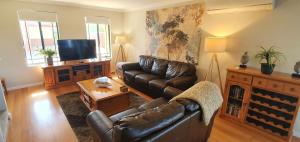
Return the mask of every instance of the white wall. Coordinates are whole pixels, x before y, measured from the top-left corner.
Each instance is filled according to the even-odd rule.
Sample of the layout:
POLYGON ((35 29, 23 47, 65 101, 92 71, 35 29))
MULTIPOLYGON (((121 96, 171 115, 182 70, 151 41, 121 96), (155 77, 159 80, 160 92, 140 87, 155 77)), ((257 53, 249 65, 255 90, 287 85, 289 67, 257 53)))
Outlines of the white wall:
POLYGON ((42 70, 38 67, 27 67, 25 60, 25 56, 22 45, 22 41, 18 22, 17 11, 18 10, 24 9, 45 11, 56 12, 58 16, 58 24, 59 28, 60 38, 69 38, 67 39, 76 38, 86 38, 85 24, 84 17, 87 16, 103 16, 107 17, 111 19, 112 33, 114 35, 123 33, 123 13, 119 12, 107 11, 74 7, 41 4, 20 2, 16 2, 9 0, 1 0, 0 3, 0 70, 0 75, 6 79, 8 87, 13 88, 33 84, 40 83, 43 81, 42 77, 42 70))
POLYGON ((138 60, 138 56, 141 55, 145 54, 147 52, 146 43, 146 28, 145 19, 146 13, 143 11, 140 11, 138 12, 125 13, 124 16, 124 33, 128 36, 130 40, 130 44, 126 46, 126 53, 129 61, 136 61, 138 60))
MULTIPOLYGON (((207 33, 206 36, 224 36, 228 37, 228 44, 227 52, 219 54, 219 59, 221 63, 221 68, 223 83, 225 80, 226 72, 226 68, 238 65, 239 64, 240 56, 247 50, 252 58, 258 50, 260 45, 269 46, 275 45, 281 51, 286 55, 287 60, 275 68, 275 70, 288 73, 292 73, 295 62, 300 60, 300 42, 299 38, 300 28, 300 21, 299 17, 300 9, 300 0, 277 0, 278 7, 273 11, 265 11, 251 12, 237 13, 213 15, 204 15, 202 26, 203 31, 207 33)), ((124 31, 132 37, 132 44, 128 49, 128 53, 131 61, 137 61, 139 55, 147 53, 146 43, 144 38, 146 33, 145 28, 145 11, 133 11, 125 14, 124 23, 125 27, 124 31)), ((197 67, 198 76, 202 78, 207 71, 207 70, 211 56, 211 54, 205 53, 203 47, 203 42, 200 49, 200 55, 199 64, 197 67)), ((295 129, 300 138, 300 117, 298 112, 298 117, 295 125, 295 129)), ((259 65, 253 58, 249 65, 255 67, 259 67, 259 65)))

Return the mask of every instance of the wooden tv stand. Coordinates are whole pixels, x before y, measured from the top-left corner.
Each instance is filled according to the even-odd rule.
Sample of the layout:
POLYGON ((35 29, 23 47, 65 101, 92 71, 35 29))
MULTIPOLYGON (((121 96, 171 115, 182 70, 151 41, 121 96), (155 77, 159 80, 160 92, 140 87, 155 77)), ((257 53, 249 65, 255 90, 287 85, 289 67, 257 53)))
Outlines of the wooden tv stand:
POLYGON ((110 60, 95 60, 97 61, 75 62, 63 62, 57 63, 51 66, 46 66, 42 67, 44 75, 44 85, 46 89, 50 89, 66 85, 74 84, 79 81, 104 76, 110 76, 110 60))

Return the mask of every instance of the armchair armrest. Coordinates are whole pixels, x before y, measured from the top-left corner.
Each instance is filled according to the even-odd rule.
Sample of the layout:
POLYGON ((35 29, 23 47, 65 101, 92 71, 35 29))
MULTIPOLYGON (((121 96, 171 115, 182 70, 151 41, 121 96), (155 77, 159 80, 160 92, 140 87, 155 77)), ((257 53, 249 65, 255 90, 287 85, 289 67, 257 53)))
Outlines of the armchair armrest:
POLYGON ((134 70, 140 70, 141 69, 139 63, 129 63, 122 65, 122 69, 123 71, 134 70))
POLYGON ((171 79, 167 81, 167 85, 177 88, 181 90, 185 90, 194 85, 194 83, 197 79, 197 77, 195 76, 183 76, 181 77, 176 77, 171 79))
POLYGON ((101 140, 101 142, 111 142, 112 140, 112 132, 113 124, 111 120, 102 112, 98 110, 96 111, 94 111, 88 114, 87 118, 87 122, 88 124, 94 131, 101 140))

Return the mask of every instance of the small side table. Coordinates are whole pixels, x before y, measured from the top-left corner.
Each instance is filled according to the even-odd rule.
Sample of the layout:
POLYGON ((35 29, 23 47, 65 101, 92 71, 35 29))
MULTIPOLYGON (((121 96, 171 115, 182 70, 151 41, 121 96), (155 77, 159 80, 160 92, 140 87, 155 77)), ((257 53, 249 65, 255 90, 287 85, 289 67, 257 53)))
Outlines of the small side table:
POLYGON ((3 78, 0 78, 1 83, 4 90, 4 95, 7 95, 8 93, 5 81, 3 78))

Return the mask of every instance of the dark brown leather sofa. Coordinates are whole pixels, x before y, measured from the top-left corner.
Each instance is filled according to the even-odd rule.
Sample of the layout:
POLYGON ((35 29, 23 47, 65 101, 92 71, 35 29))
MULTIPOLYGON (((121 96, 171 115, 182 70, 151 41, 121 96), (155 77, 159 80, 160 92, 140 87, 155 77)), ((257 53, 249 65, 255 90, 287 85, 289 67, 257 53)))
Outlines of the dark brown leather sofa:
POLYGON ((195 66, 191 64, 175 61, 170 61, 149 56, 141 55, 138 63, 129 63, 122 66, 124 78, 124 82, 128 85, 137 89, 154 98, 161 97, 166 87, 169 86, 176 88, 180 90, 185 90, 194 85, 194 84, 197 79, 195 66))
POLYGON ((87 117, 87 122, 92 129, 95 133, 95 141, 108 142, 206 142, 210 135, 214 119, 217 112, 217 110, 214 114, 208 126, 202 121, 202 113, 201 109, 198 104, 192 101, 187 99, 183 99, 170 102, 165 98, 159 98, 148 103, 144 104, 137 108, 132 108, 123 112, 119 113, 108 118, 104 113, 98 110, 90 113, 87 117))

